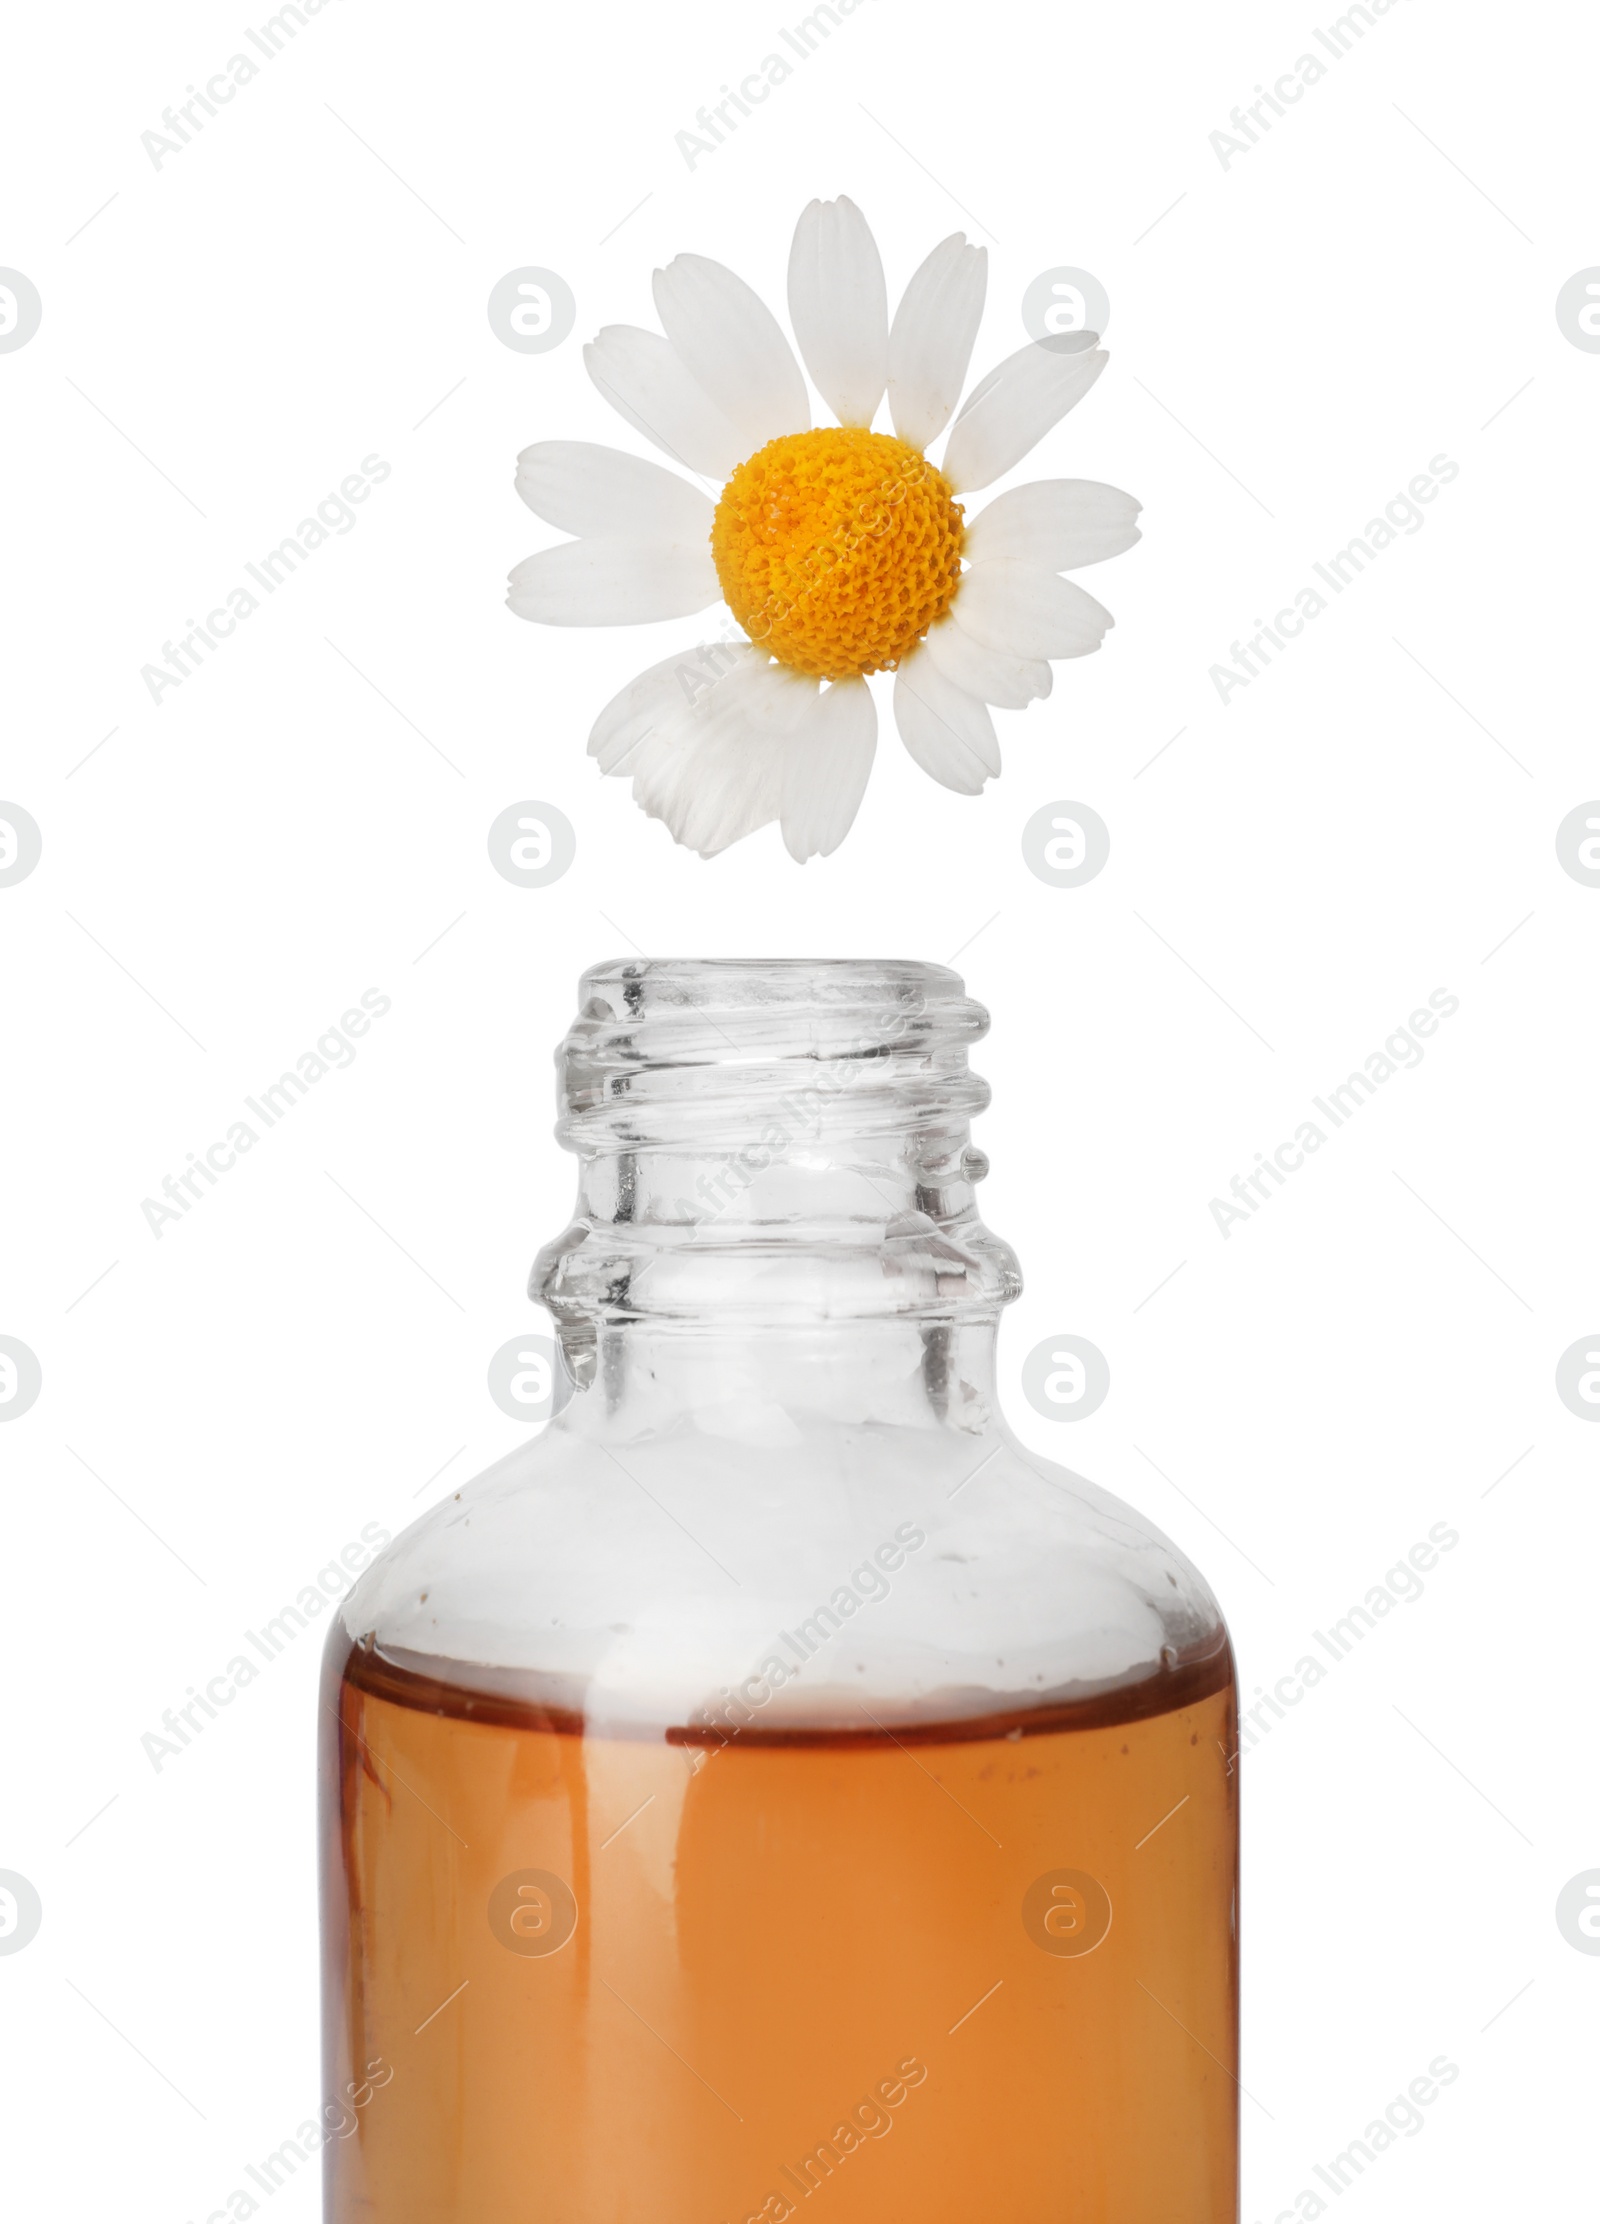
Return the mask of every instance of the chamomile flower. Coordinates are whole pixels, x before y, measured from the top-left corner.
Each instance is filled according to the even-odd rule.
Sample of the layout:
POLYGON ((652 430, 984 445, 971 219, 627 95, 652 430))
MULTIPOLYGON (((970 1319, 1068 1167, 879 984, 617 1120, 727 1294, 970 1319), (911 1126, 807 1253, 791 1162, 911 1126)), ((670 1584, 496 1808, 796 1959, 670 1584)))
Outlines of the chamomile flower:
POLYGON ((1005 491, 969 519, 964 499, 1008 473, 1092 386, 1107 359, 1092 333, 1070 332, 1022 347, 981 380, 957 411, 984 303, 987 256, 958 233, 937 246, 913 276, 891 322, 882 260, 862 213, 845 198, 808 205, 795 232, 788 273, 789 310, 801 358, 838 423, 814 429, 806 381, 780 325, 753 290, 720 263, 685 253, 654 275, 662 333, 610 325, 584 350, 591 378, 620 415, 692 477, 632 454, 582 442, 538 442, 519 456, 517 490, 538 516, 572 536, 515 567, 507 600, 517 615, 552 625, 616 625, 677 619, 725 602, 724 637, 675 654, 640 674, 600 712, 588 745, 603 773, 632 778, 635 799, 682 843, 708 857, 775 819, 795 859, 832 852, 851 827, 870 773, 878 727, 869 676, 892 671, 895 724, 912 759, 943 786, 972 795, 1001 770, 990 706, 1018 709, 1051 691, 1051 661, 1093 652, 1113 619, 1067 572, 1119 553, 1137 541, 1137 501, 1095 481, 1043 480, 1005 491), (872 428, 886 392, 893 433, 872 428), (938 465, 926 452, 950 426, 938 465))

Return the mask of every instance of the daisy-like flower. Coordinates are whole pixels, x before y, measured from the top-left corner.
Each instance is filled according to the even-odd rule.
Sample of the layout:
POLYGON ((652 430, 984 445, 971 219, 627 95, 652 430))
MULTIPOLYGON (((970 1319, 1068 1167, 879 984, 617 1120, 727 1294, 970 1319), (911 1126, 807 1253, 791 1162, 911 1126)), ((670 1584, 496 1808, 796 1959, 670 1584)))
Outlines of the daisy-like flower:
POLYGON ((806 381, 779 324, 754 291, 720 263, 685 253, 653 276, 662 333, 610 325, 584 350, 591 378, 621 416, 715 494, 645 458, 585 442, 539 442, 520 455, 516 487, 536 514, 574 537, 527 559, 511 573, 510 609, 544 624, 608 625, 670 620, 725 602, 738 629, 645 670, 601 711, 588 744, 603 773, 631 777, 637 803, 705 857, 776 819, 796 860, 833 851, 851 827, 872 766, 877 720, 868 675, 893 671, 895 723, 912 758, 946 788, 973 795, 1001 768, 990 707, 1019 708, 1051 691, 1051 660, 1093 652, 1113 622, 1107 610, 1063 573, 1120 553, 1138 540, 1136 500, 1097 482, 1047 479, 1005 491, 968 521, 962 500, 1008 473, 1093 384, 1107 360, 1093 333, 1070 332, 1022 347, 976 384, 954 420, 937 467, 926 456, 957 410, 984 303, 987 255, 956 233, 934 249, 911 279, 891 324, 882 262, 862 212, 846 199, 809 204, 796 229, 788 270, 789 310, 801 358, 838 424, 813 430, 806 381), (893 434, 871 429, 887 391, 893 434))

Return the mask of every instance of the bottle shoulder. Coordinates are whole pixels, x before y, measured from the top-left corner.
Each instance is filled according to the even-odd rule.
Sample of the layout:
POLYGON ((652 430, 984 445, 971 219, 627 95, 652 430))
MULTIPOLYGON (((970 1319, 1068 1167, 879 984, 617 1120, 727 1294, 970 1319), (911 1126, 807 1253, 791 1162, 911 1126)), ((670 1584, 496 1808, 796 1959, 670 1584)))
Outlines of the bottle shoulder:
POLYGON ((1224 1619, 1200 1572, 1142 1515, 1085 1478, 1040 1459, 1003 1428, 791 1427, 779 1441, 712 1435, 693 1423, 636 1437, 562 1425, 561 1416, 545 1431, 431 1510, 383 1551, 346 1600, 334 1637, 425 1681, 576 1714, 591 1725, 685 1724, 741 1703, 765 1730, 860 1720, 980 1719, 1010 1710, 1077 1707, 1149 1680, 1224 1681, 1229 1669, 1224 1619))

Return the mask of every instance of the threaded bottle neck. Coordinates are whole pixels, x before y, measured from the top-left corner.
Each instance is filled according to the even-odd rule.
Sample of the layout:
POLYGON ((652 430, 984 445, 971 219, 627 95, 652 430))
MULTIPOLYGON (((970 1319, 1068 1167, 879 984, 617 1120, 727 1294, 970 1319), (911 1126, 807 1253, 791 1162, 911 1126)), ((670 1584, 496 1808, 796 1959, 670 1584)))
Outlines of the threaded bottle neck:
POLYGON ((978 1219, 973 1191, 987 1164, 970 1143, 970 1120, 988 1104, 988 1086, 967 1068, 967 1047, 987 1030, 987 1015, 947 969, 903 961, 633 961, 595 967, 583 977, 580 1015, 558 1053, 559 1139, 581 1159, 575 1224, 538 1258, 531 1291, 554 1315, 574 1358, 602 1326, 631 1320, 751 1326, 891 1318, 952 1322, 995 1313, 1021 1286, 1014 1256, 978 1219))
POLYGON ((945 968, 905 961, 807 961, 637 960, 592 967, 580 984, 581 1012, 558 1051, 558 1140, 583 1157, 677 1147, 744 1148, 768 1112, 803 1105, 810 1125, 831 1134, 908 1133, 965 1124, 990 1101, 987 1086, 967 1069, 967 1046, 987 1032, 988 1014, 945 968))

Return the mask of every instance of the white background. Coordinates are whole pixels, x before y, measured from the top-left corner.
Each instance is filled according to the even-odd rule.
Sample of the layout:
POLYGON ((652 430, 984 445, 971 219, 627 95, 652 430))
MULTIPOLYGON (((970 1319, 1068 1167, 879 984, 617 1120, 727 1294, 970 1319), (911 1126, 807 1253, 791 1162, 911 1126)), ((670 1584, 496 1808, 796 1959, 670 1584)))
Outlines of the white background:
MULTIPOLYGON (((780 8, 550 10, 336 0, 159 171, 139 136, 245 45, 243 11, 95 6, 14 16, 7 40, 0 257, 40 289, 42 328, 0 363, 6 797, 43 828, 39 869, 0 895, 7 1128, 0 1327, 39 1355, 43 1394, 3 1432, 7 1703, 0 1858, 43 1895, 40 1935, 0 1966, 1 2070, 19 2212, 202 2220, 316 2107, 311 1634, 158 1775, 139 1740, 370 1521, 393 1530, 519 1439, 484 1389, 488 1356, 523 1326, 529 1258, 566 1221, 574 1170, 551 1142, 551 1063, 584 963, 640 952, 950 956, 990 1009, 987 1219, 1019 1245, 1028 1282, 1002 1342, 1011 1418, 1030 1443, 1132 1498, 1202 1564, 1230 1614, 1248 1694, 1278 1677, 1438 1521, 1461 1543, 1246 1760, 1246 2218, 1273 2219, 1438 2054, 1460 2078, 1336 2206, 1369 2219, 1575 2213, 1591 2179, 1596 1962, 1558 1934, 1556 1892, 1600 1859, 1591 1727, 1597 1431, 1556 1398, 1557 1357, 1596 1328, 1595 985, 1600 898, 1557 864, 1556 825, 1600 789, 1593 683, 1595 409, 1600 363, 1557 329, 1557 289, 1600 257, 1592 103, 1600 37, 1586 12, 1399 0, 1337 64, 1311 36, 1334 7, 961 8, 867 0, 722 148, 688 168, 674 135, 779 44, 780 8), (804 201, 845 191, 870 215, 895 293, 933 242, 959 226, 990 249, 990 292, 974 373, 1022 344, 1022 290, 1053 265, 1087 267, 1110 293, 1108 373, 1017 474, 1102 477, 1144 499, 1143 544, 1089 578, 1118 628, 1028 713, 999 715, 1007 770, 977 801, 932 786, 882 722, 878 766, 854 833, 833 860, 794 867, 772 828, 709 865, 676 848, 583 753, 594 711, 700 624, 558 634, 507 614, 504 573, 551 537, 511 491, 516 450, 539 437, 635 441, 588 386, 578 348, 601 322, 650 322, 649 270, 686 247, 726 259, 780 307, 790 232, 804 201), (393 468, 358 514, 189 681, 153 705, 139 672, 372 452, 393 468), (140 1205, 372 986, 394 1006, 337 1071, 157 1241, 140 1205), (1460 476, 1264 676, 1222 705, 1208 671, 1441 452, 1460 476), (1459 1013, 1227 1241, 1208 1207, 1439 987, 1459 1013), (519 891, 488 865, 489 821, 528 797, 557 804, 577 828, 577 862, 555 887, 519 891), (578 297, 577 331, 551 354, 513 354, 487 325, 490 286, 526 263, 558 270, 578 297), (1047 888, 1021 864, 1022 824, 1060 799, 1089 802, 1111 826, 1111 863, 1081 890, 1047 888), (1070 1331, 1108 1355, 1111 1396, 1074 1428, 1036 1417, 1016 1381, 1035 1343, 1070 1331), (1226 169, 1208 138, 1307 52, 1328 74, 1226 169)), ((310 2171, 267 2204, 290 2223, 316 2213, 310 2171)))

